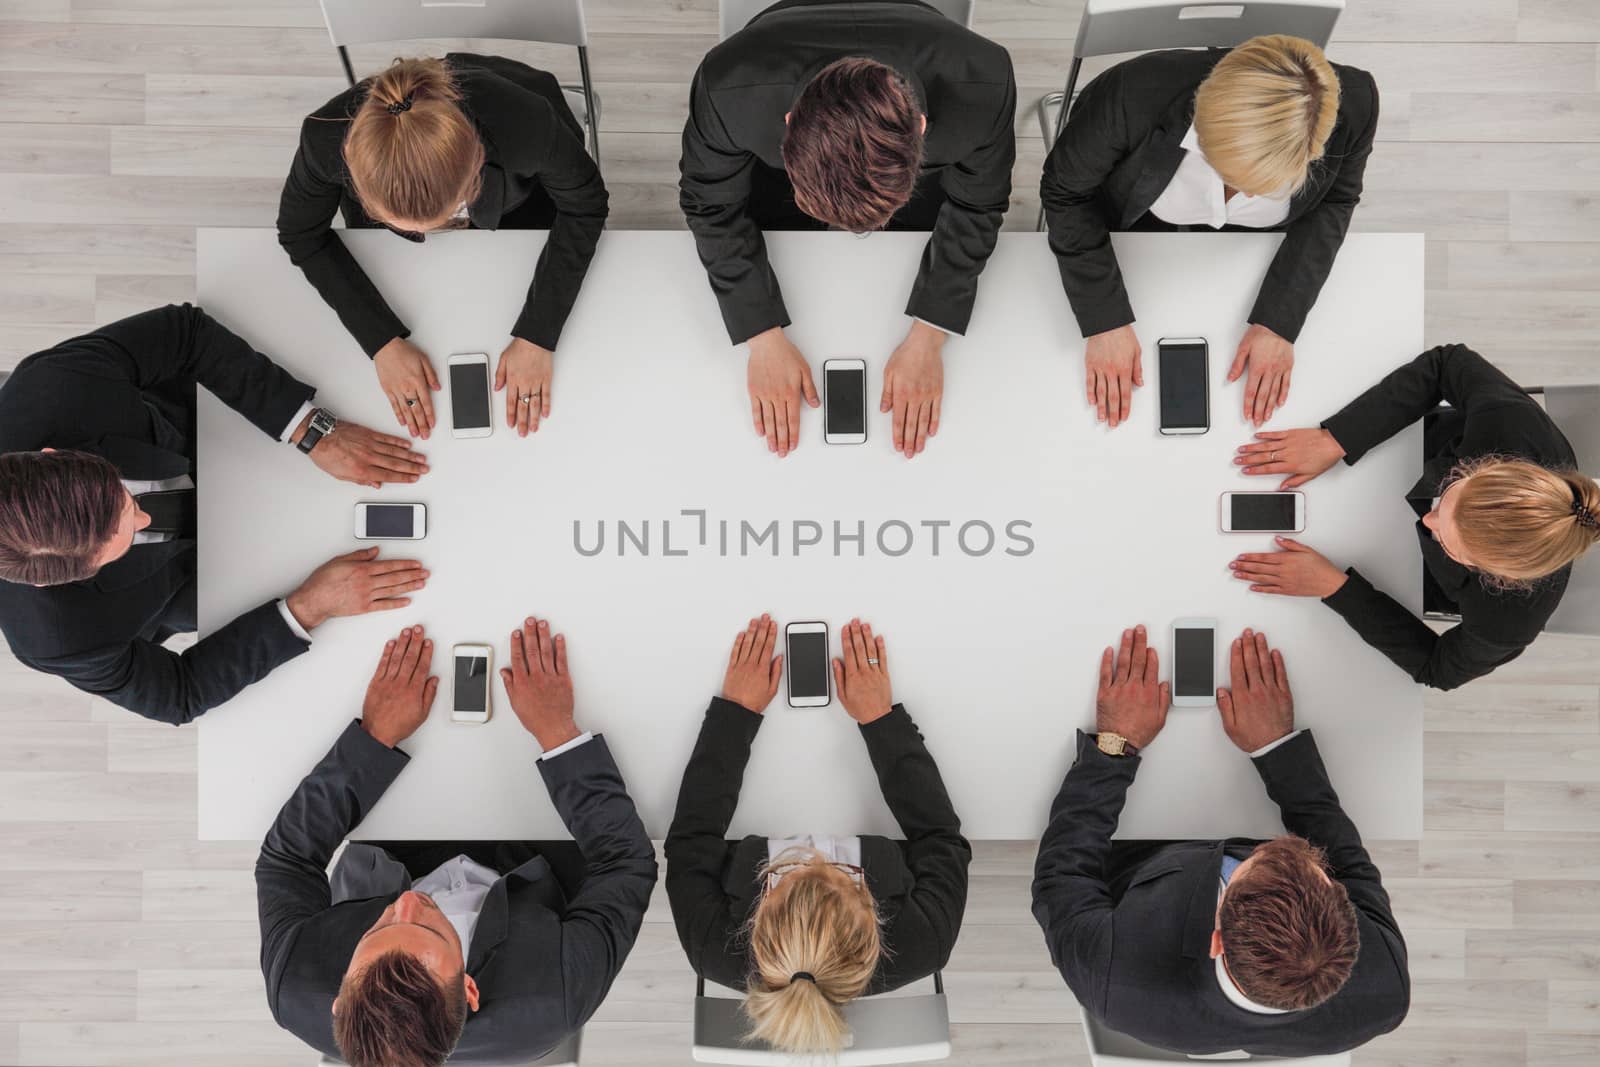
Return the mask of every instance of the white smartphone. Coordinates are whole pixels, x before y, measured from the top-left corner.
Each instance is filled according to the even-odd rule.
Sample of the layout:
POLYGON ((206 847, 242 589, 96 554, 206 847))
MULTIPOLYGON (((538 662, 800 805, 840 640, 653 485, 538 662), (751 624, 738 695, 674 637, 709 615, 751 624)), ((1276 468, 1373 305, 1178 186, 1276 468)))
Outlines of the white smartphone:
POLYGON ((492 647, 484 644, 456 644, 453 650, 454 665, 451 721, 456 723, 477 724, 486 723, 491 717, 491 703, 492 647))
POLYGON ((833 359, 824 361, 825 444, 860 444, 866 441, 867 420, 866 399, 866 367, 863 359, 833 359))
POLYGON ((483 353, 466 353, 451 355, 448 360, 448 375, 453 436, 461 438, 487 437, 492 434, 491 395, 488 354, 483 353))
POLYGON ((354 535, 357 539, 422 539, 426 533, 426 506, 419 503, 388 503, 360 502, 355 506, 354 535))
POLYGON ((1219 511, 1222 532, 1302 532, 1305 528, 1306 503, 1304 493, 1297 491, 1247 491, 1243 492, 1226 492, 1221 495, 1219 511))
POLYGON ((785 628, 786 644, 786 672, 788 680, 788 703, 793 707, 822 707, 830 703, 828 626, 822 622, 789 623, 785 628))
POLYGON ((1172 623, 1172 705, 1177 706, 1213 706, 1215 702, 1216 679, 1215 668, 1216 659, 1215 636, 1218 622, 1213 618, 1181 618, 1172 623))
POLYGON ((1209 427, 1209 383, 1207 342, 1202 338, 1162 338, 1157 341, 1159 392, 1159 432, 1164 435, 1195 435, 1207 433, 1209 427))

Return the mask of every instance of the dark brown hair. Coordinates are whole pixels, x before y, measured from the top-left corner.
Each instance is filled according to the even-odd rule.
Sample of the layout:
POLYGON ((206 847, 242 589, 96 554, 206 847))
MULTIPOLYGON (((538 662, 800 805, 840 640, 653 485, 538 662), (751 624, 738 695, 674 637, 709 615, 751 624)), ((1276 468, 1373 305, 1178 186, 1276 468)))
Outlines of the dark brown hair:
POLYGON ((437 1067, 446 1061, 461 1036, 467 1013, 464 985, 459 974, 452 982, 441 984, 418 959, 397 949, 383 955, 354 975, 346 975, 339 993, 339 1008, 334 1017, 334 1036, 342 1056, 350 1067, 437 1067))
POLYGON ((852 56, 827 65, 810 81, 792 106, 781 152, 798 208, 819 220, 860 234, 880 229, 910 200, 921 164, 923 147, 922 115, 910 86, 894 69, 874 60, 852 56))
POLYGON ((0 455, 0 579, 21 584, 52 586, 86 579, 98 571, 96 559, 119 526, 127 495, 116 467, 103 458, 81 451, 62 450, 51 452, 14 452, 0 455))
POLYGON ((1262 1006, 1286 1010, 1312 1008, 1330 999, 1346 983, 1360 951, 1356 911, 1342 883, 1322 877, 1327 869, 1325 854, 1301 837, 1286 834, 1255 849, 1249 869, 1230 883, 1221 904, 1219 923, 1227 971, 1245 995, 1262 1006))

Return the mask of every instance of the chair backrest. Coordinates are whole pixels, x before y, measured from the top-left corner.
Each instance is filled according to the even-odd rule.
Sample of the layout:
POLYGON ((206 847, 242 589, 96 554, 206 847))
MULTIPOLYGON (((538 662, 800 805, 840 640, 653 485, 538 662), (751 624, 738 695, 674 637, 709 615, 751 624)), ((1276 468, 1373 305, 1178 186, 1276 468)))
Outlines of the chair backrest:
MULTIPOLYGON (((869 1067, 873 1065, 924 1062, 948 1058, 951 1052, 948 1007, 943 990, 927 995, 866 997, 850 1002, 841 1009, 851 1029, 851 1045, 829 1062, 839 1067, 869 1067)), ((784 1052, 747 1038, 749 1024, 741 1009, 741 999, 707 996, 701 993, 695 999, 693 1059, 701 1063, 746 1065, 750 1067, 814 1067, 817 1058, 784 1052)))
MULTIPOLYGON (((559 1044, 543 1056, 533 1060, 508 1061, 486 1067, 578 1067, 582 1033, 580 1029, 570 1034, 559 1044)), ((325 1056, 319 1060, 320 1067, 344 1067, 343 1061, 325 1056)))
POLYGON ((481 38, 524 41, 587 47, 587 29, 582 0, 321 0, 321 6, 333 45, 341 47, 378 42, 433 38, 481 38))
POLYGON ((1080 1016, 1093 1067, 1162 1067, 1169 1064, 1191 1064, 1205 1062, 1241 1062, 1299 1067, 1350 1067, 1352 1059, 1350 1052, 1300 1058, 1254 1057, 1242 1051, 1205 1055, 1191 1055, 1160 1049, 1108 1028, 1088 1014, 1080 1004, 1080 1016))
MULTIPOLYGON (((754 17, 774 4, 778 0, 719 0, 719 39, 724 40, 748 24, 754 17)), ((950 19, 970 29, 974 0, 921 0, 950 19)))
MULTIPOLYGON (((1545 386, 1544 397, 1546 412, 1572 445, 1581 471, 1593 478, 1600 478, 1600 385, 1545 386)), ((1568 587, 1559 606, 1545 626, 1547 632, 1600 636, 1600 545, 1574 563, 1568 587)))
POLYGON ((1262 34, 1285 34, 1309 40, 1324 48, 1344 7, 1344 0, 1247 0, 1235 3, 1202 1, 1186 3, 1167 0, 1087 0, 1074 45, 1074 58, 1080 58, 1169 48, 1232 47, 1262 34))

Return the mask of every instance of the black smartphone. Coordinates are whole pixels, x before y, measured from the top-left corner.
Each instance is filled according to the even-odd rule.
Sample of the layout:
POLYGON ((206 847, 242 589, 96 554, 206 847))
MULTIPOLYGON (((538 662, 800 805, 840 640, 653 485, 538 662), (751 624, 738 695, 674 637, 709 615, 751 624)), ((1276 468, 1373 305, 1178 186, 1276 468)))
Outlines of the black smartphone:
POLYGON ((827 624, 822 622, 790 623, 786 628, 786 670, 788 681, 788 702, 793 707, 825 707, 830 701, 828 635, 827 624))
POLYGON ((825 410, 825 442, 829 444, 860 444, 866 441, 866 369, 864 359, 833 359, 824 362, 825 410))
POLYGON ((1157 341, 1159 390, 1159 430, 1164 435, 1197 435, 1209 431, 1209 386, 1207 342, 1202 338, 1164 338, 1157 341))

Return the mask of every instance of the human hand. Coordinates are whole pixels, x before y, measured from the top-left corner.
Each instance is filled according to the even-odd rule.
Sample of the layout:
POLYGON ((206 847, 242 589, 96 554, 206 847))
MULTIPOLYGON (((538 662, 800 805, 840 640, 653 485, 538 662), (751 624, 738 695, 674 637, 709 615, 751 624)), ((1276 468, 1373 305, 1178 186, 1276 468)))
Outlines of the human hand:
POLYGON ((1247 629, 1230 646, 1230 688, 1218 688, 1217 704, 1226 734, 1243 751, 1251 753, 1294 732, 1293 700, 1281 650, 1269 650, 1266 635, 1247 629))
POLYGON ((943 385, 942 348, 947 335, 944 331, 920 321, 914 321, 904 341, 896 349, 885 366, 880 412, 893 412, 892 431, 894 447, 909 459, 924 450, 928 439, 939 430, 943 385))
MULTIPOLYGON (((339 480, 377 488, 387 482, 416 482, 428 469, 426 457, 412 450, 412 443, 405 438, 376 432, 361 425, 340 420, 329 434, 322 435, 308 454, 317 467, 339 480)), ((298 444, 309 425, 309 414, 290 436, 291 442, 298 444)))
POLYGON ((420 625, 403 629, 398 637, 387 642, 365 696, 360 723, 367 733, 390 748, 412 735, 426 720, 438 690, 439 677, 429 675, 433 653, 433 641, 424 638, 424 628, 420 625))
POLYGON ((1171 701, 1169 683, 1159 681, 1159 664, 1156 650, 1148 646, 1146 629, 1142 624, 1122 633, 1120 647, 1116 654, 1108 646, 1102 654, 1096 703, 1097 731, 1113 733, 1125 738, 1140 750, 1151 744, 1164 726, 1171 701))
POLYGON ((1132 390, 1143 385, 1141 349, 1134 327, 1130 324, 1089 336, 1085 341, 1086 401, 1095 406, 1097 422, 1108 422, 1113 429, 1129 417, 1132 390))
POLYGON ((510 703, 518 719, 546 752, 580 736, 574 720, 574 694, 567 663, 564 635, 551 636, 548 621, 529 616, 521 629, 512 632, 510 644, 510 667, 501 669, 500 674, 510 703))
POLYGON ((1345 456, 1345 451, 1329 431, 1322 428, 1306 428, 1281 431, 1265 431, 1254 434, 1255 440, 1239 447, 1234 462, 1242 467, 1245 475, 1289 475, 1279 486, 1280 490, 1292 489, 1312 480, 1330 468, 1345 456))
POLYGON ((832 660, 835 689, 848 715, 860 725, 866 725, 888 715, 893 708, 884 637, 874 637, 870 626, 855 618, 845 625, 841 632, 842 657, 832 660))
POLYGON ((1227 378, 1228 383, 1237 380, 1248 366, 1243 405, 1244 416, 1258 426, 1265 422, 1275 409, 1287 401, 1294 358, 1293 344, 1264 326, 1252 324, 1246 330, 1241 340, 1227 378))
POLYGON ((308 632, 330 618, 356 615, 405 607, 411 603, 408 593, 423 588, 430 573, 416 560, 378 559, 379 547, 373 546, 336 557, 320 566, 285 600, 291 614, 308 632))
POLYGON ((774 327, 749 339, 748 390, 751 400, 753 421, 756 433, 766 437, 769 450, 783 457, 798 446, 800 433, 800 397, 813 409, 820 404, 810 368, 801 352, 788 340, 781 327, 774 327))
POLYGON ((553 352, 519 338, 514 338, 500 356, 496 371, 494 391, 499 392, 510 386, 506 396, 507 427, 516 429, 521 438, 538 430, 541 418, 550 416, 553 369, 553 352))
POLYGON ((427 355, 419 348, 403 338, 396 337, 383 346, 375 355, 373 361, 381 387, 388 398, 398 423, 407 429, 413 437, 428 438, 435 423, 431 393, 441 388, 427 355))
POLYGON ((1341 589, 1348 577, 1345 573, 1315 550, 1290 538, 1276 536, 1280 551, 1268 553, 1242 553, 1228 565, 1237 579, 1251 582, 1250 591, 1293 596, 1312 596, 1324 598, 1341 589))
POLYGON ((776 634, 776 624, 767 613, 750 621, 748 627, 737 635, 729 659, 721 694, 723 698, 738 704, 755 714, 762 714, 778 691, 784 655, 772 656, 776 634))

